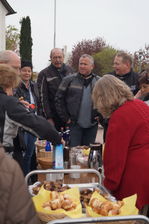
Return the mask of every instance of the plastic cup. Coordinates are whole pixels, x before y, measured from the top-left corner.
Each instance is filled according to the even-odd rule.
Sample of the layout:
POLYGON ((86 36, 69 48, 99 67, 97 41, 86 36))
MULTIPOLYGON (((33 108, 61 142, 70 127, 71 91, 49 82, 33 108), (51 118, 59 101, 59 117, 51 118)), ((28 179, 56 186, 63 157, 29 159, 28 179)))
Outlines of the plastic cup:
MULTIPOLYGON (((72 173, 71 172, 70 177, 76 179, 80 178, 80 173, 72 173)), ((71 165, 70 168, 73 169, 80 169, 80 165, 71 165)))

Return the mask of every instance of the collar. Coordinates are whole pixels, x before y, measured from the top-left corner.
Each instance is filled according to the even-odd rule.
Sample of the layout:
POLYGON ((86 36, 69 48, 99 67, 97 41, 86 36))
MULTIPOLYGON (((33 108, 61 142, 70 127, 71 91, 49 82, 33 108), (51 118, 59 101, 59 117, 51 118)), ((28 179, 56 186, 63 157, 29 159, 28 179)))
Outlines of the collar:
POLYGON ((30 80, 27 86, 26 85, 26 84, 22 79, 19 85, 19 87, 23 88, 28 89, 31 87, 31 82, 30 80))
POLYGON ((87 79, 86 80, 92 77, 94 75, 91 73, 88 75, 87 76, 80 73, 79 73, 83 79, 87 79))
POLYGON ((55 70, 58 72, 62 72, 63 71, 65 67, 64 62, 61 67, 62 68, 56 68, 53 64, 49 65, 55 70))
POLYGON ((129 70, 131 71, 125 74, 120 75, 115 73, 115 76, 122 80, 123 80, 128 76, 131 74, 132 70, 129 70))

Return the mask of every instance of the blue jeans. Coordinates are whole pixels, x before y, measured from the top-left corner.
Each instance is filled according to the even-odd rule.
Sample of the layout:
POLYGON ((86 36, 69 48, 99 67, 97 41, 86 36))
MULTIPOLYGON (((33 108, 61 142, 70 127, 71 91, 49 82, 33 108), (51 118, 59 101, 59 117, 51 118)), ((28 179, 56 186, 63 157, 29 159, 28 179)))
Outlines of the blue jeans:
POLYGON ((84 145, 88 146, 91 144, 89 143, 93 143, 95 142, 98 126, 98 124, 96 124, 93 126, 89 128, 83 128, 81 127, 77 124, 72 124, 72 126, 70 126, 70 147, 72 147, 84 145))
POLYGON ((23 162, 24 174, 27 175, 31 170, 31 159, 33 154, 35 150, 35 145, 36 137, 33 135, 27 132, 24 132, 24 139, 26 146, 26 150, 24 155, 23 162))

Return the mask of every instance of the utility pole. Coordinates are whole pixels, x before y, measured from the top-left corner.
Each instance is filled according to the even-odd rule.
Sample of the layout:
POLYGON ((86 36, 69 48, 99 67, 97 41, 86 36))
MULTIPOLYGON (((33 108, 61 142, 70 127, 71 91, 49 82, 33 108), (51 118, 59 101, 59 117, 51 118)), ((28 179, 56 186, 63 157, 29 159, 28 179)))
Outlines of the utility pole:
POLYGON ((54 49, 56 46, 56 0, 54 0, 54 49))

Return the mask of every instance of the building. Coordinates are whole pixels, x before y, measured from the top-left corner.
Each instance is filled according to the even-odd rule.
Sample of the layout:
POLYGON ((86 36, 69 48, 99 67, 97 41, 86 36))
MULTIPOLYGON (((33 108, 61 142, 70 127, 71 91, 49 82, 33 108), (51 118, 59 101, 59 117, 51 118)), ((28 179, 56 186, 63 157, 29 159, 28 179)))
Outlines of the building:
POLYGON ((5 21, 5 17, 12 14, 16 13, 6 0, 0 0, 0 51, 3 50, 5 50, 6 42, 5 34, 6 28, 5 21))

